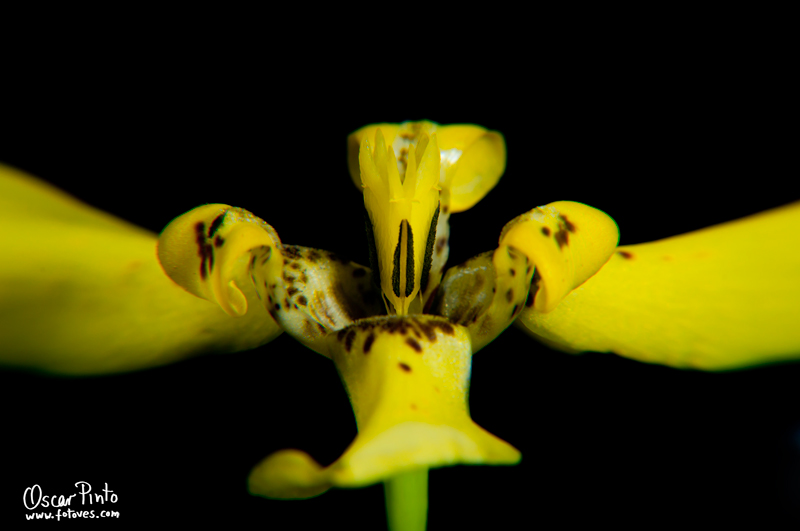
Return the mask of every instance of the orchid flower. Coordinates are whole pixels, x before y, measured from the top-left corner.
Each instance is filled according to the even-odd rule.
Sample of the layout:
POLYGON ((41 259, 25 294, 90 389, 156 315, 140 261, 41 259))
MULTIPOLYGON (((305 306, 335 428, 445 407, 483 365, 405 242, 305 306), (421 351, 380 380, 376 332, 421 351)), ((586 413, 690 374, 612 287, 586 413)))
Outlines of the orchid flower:
POLYGON ((581 203, 561 201, 538 207, 511 219, 499 233, 497 247, 447 270, 450 215, 472 208, 495 186, 505 169, 506 149, 502 134, 471 125, 441 126, 431 122, 368 125, 349 136, 348 157, 352 180, 363 199, 370 265, 357 264, 327 251, 283 243, 274 227, 247 210, 223 204, 202 205, 176 218, 158 237, 77 202, 49 186, 8 167, 0 167, 0 219, 14 230, 4 232, 3 248, 16 259, 2 266, 2 360, 6 365, 74 375, 115 373, 168 364, 201 352, 237 352, 268 343, 284 332, 334 363, 350 398, 359 433, 339 459, 325 468, 302 450, 282 450, 264 458, 249 474, 250 493, 270 498, 295 499, 317 496, 332 488, 354 488, 384 482, 390 529, 425 529, 428 469, 460 464, 515 465, 522 457, 516 448, 480 427, 470 417, 467 400, 473 355, 513 324, 540 341, 563 352, 611 352, 643 362, 683 369, 725 371, 800 358, 800 328, 796 327, 800 294, 800 248, 784 245, 787 236, 800 228, 800 203, 695 232, 646 244, 618 247, 619 231, 610 215, 581 203), (766 255, 770 274, 763 274, 766 255))

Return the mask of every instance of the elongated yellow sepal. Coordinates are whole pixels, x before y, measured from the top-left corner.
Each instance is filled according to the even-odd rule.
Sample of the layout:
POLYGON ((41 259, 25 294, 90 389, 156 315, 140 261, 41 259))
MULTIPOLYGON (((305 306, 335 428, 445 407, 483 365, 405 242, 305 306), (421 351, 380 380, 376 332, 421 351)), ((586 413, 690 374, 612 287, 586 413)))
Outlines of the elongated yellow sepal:
POLYGON ((359 487, 383 481, 396 475, 420 469, 462 464, 516 464, 521 457, 517 450, 479 427, 469 417, 467 403, 471 354, 469 332, 441 317, 420 315, 416 316, 374 318, 362 320, 328 337, 330 351, 350 397, 360 433, 342 456, 330 466, 323 468, 300 450, 285 450, 268 457, 252 471, 249 482, 251 493, 276 498, 296 498, 316 495, 331 487, 359 487))
POLYGON ((538 306, 524 311, 516 322, 525 329, 554 347, 573 352, 587 351, 612 352, 641 361, 702 370, 726 370, 800 358, 800 202, 725 224, 650 243, 620 247, 599 272, 569 294, 549 314, 538 310, 538 306))
POLYGON ((615 221, 601 211, 578 202, 560 201, 542 207, 538 207, 514 219, 505 226, 500 236, 500 244, 511 246, 525 253, 536 268, 536 281, 539 285, 531 288, 534 306, 537 312, 548 312, 554 309, 565 296, 592 276, 606 263, 613 253, 619 238, 619 233, 615 221))
MULTIPOLYGON (((0 248, 4 257, 0 265, 0 362, 8 365, 65 374, 100 374, 128 371, 161 365, 206 352, 229 352, 254 348, 275 338, 282 331, 262 307, 239 319, 230 318, 217 306, 187 293, 165 275, 156 256, 156 235, 84 204, 43 182, 6 166, 0 165, 0 248)), ((256 299, 253 287, 245 286, 244 295, 256 299)))

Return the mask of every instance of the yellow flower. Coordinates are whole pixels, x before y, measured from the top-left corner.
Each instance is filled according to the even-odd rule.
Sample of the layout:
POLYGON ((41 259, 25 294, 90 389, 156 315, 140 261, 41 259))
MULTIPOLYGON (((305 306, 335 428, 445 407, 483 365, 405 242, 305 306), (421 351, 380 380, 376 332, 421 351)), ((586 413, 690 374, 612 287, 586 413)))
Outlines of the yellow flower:
POLYGON ((102 214, 90 212, 12 170, 4 169, 2 215, 21 230, 7 233, 3 244, 19 259, 3 269, 4 283, 4 362, 14 365, 75 374, 117 372, 167 363, 203 350, 239 351, 272 340, 283 328, 312 349, 333 359, 351 398, 360 434, 339 460, 324 469, 299 450, 275 453, 251 473, 250 488, 255 493, 275 497, 309 497, 334 486, 355 487, 386 480, 390 511, 406 497, 425 488, 419 470, 456 463, 514 464, 519 452, 471 422, 466 399, 472 355, 513 321, 551 346, 569 351, 612 351, 638 360, 717 371, 798 357, 800 337, 794 324, 800 292, 799 253, 785 250, 785 237, 800 223, 797 204, 740 222, 652 244, 617 248, 616 224, 602 212, 578 203, 558 202, 531 211, 505 226, 496 250, 449 270, 439 282, 444 262, 434 256, 450 212, 468 209, 492 188, 504 169, 505 149, 500 136, 473 126, 450 129, 423 123, 360 130, 351 137, 351 170, 355 145, 369 174, 353 181, 365 190, 365 199, 381 290, 372 289, 370 269, 316 250, 282 244, 273 228, 246 211, 223 205, 203 205, 172 222, 159 239, 158 255, 168 276, 198 299, 187 295, 163 276, 153 253, 154 237, 102 214), (756 267, 777 249, 784 249, 766 276, 756 267), (465 164, 475 143, 480 165, 465 164), (389 145, 399 145, 400 165, 393 160, 389 145), (126 334, 119 333, 120 316, 126 317, 126 334), (57 256, 59 267, 41 272, 57 256), (384 311, 400 316, 371 318, 384 311), (440 317, 416 315, 424 309, 440 317))

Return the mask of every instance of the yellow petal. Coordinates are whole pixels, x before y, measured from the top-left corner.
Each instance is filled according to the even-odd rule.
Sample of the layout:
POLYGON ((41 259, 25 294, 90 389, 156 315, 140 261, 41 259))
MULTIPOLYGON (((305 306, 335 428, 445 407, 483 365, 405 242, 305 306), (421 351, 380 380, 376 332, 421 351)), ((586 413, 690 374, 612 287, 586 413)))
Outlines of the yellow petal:
POLYGON ((533 273, 533 266, 524 253, 508 245, 501 245, 496 251, 483 253, 458 266, 448 269, 429 309, 430 313, 443 316, 452 322, 466 327, 470 334, 473 353, 478 351, 494 339, 511 324, 524 307, 527 299, 533 273))
MULTIPOLYGON (((505 170, 506 162, 506 148, 504 138, 500 133, 473 126, 450 126, 452 127, 481 129, 483 134, 468 145, 461 148, 452 147, 451 141, 457 145, 462 145, 457 135, 446 135, 446 127, 441 128, 440 146, 443 160, 452 158, 458 151, 462 151, 456 162, 447 169, 449 185, 450 211, 455 212, 464 211, 472 207, 484 197, 497 183, 505 170)), ((467 136, 471 137, 476 131, 470 130, 467 136)))
MULTIPOLYGON (((240 319, 231 318, 217 306, 187 293, 165 275, 156 257, 156 235, 86 205, 47 184, 14 169, 0 165, 0 245, 6 258, 0 264, 0 360, 8 365, 67 374, 96 374, 126 371, 161 365, 204 352, 228 352, 250 349, 269 341, 280 333, 280 329, 262 307, 240 319)), ((245 296, 256 300, 255 291, 245 287, 245 296)))
POLYGON ((304 499, 314 497, 328 490, 331 486, 322 467, 317 463, 305 452, 287 449, 276 452, 259 463, 251 472, 248 479, 248 486, 251 493, 269 498, 284 499, 304 499))
POLYGON ((724 370, 800 358, 800 225, 800 202, 725 224, 650 243, 621 247, 599 272, 567 296, 549 313, 538 312, 538 306, 523 312, 517 321, 525 329, 554 347, 573 352, 586 351, 612 352, 641 361, 685 368, 724 370))
POLYGON ((402 317, 380 317, 362 320, 328 337, 332 357, 344 382, 355 413, 359 434, 342 456, 330 466, 323 468, 299 451, 282 452, 269 457, 254 469, 250 478, 251 492, 269 497, 292 498, 305 494, 314 495, 329 487, 361 487, 388 479, 395 475, 420 469, 462 464, 516 464, 521 457, 517 450, 478 426, 469 417, 467 402, 471 354, 469 332, 463 327, 455 325, 440 317, 419 315, 402 317))
POLYGON ((500 244, 514 247, 525 253, 535 266, 539 289, 531 300, 539 312, 550 312, 565 296, 597 272, 611 257, 620 237, 615 221, 601 211, 577 202, 559 201, 530 211, 514 219, 506 225, 501 233, 500 244))
POLYGON ((210 204, 198 207, 174 219, 161 233, 158 244, 158 257, 168 276, 178 284, 194 295, 216 303, 231 316, 243 316, 248 310, 247 299, 242 291, 244 284, 253 284, 259 299, 264 300, 268 283, 276 283, 281 277, 283 261, 280 251, 280 240, 272 227, 246 210, 220 204, 210 204))

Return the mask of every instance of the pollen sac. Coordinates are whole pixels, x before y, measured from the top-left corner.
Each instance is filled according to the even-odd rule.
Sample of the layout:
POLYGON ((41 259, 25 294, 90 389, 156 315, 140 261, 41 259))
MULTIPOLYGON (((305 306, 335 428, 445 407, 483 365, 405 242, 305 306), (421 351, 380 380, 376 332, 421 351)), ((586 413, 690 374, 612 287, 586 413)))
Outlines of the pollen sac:
POLYGON ((430 307, 430 313, 446 317, 454 323, 466 327, 470 334, 474 353, 490 342, 509 326, 525 307, 532 279, 534 274, 533 267, 525 254, 507 245, 503 245, 496 250, 483 253, 458 266, 448 269, 439 287, 430 307))
POLYGON ((266 295, 266 286, 269 281, 279 277, 284 262, 279 251, 281 241, 273 228, 264 221, 246 210, 222 204, 211 204, 198 207, 176 218, 162 232, 159 238, 157 252, 159 260, 166 274, 179 285, 189 292, 201 298, 218 303, 225 312, 232 316, 244 315, 248 308, 248 301, 242 290, 243 283, 252 282, 258 297, 263 300, 266 295))
POLYGON ((329 252, 305 247, 285 245, 280 250, 284 261, 281 276, 267 286, 266 308, 284 330, 306 346, 325 356, 329 355, 324 339, 326 335, 348 326, 358 319, 383 313, 383 306, 380 295, 375 287, 370 269, 340 258, 329 252))
POLYGON ((440 125, 430 121, 396 123, 372 124, 356 131, 348 137, 348 161, 353 181, 364 193, 367 216, 367 229, 371 252, 371 267, 380 273, 381 287, 388 312, 392 314, 417 313, 427 305, 440 280, 449 254, 449 214, 471 208, 495 186, 505 169, 506 149, 503 135, 472 124, 440 125), (423 201, 431 186, 438 191, 438 205, 433 193, 423 201), (410 199, 412 217, 405 216, 410 199), (432 162, 437 152, 438 167, 432 162))
POLYGON ((420 294, 423 278, 427 285, 430 275, 440 205, 439 198, 440 157, 436 136, 422 135, 407 155, 407 164, 401 177, 393 147, 387 147, 382 132, 378 128, 373 139, 363 138, 359 153, 361 179, 372 251, 375 255, 371 262, 379 269, 380 285, 388 313, 402 315, 421 312, 424 302, 420 294))

